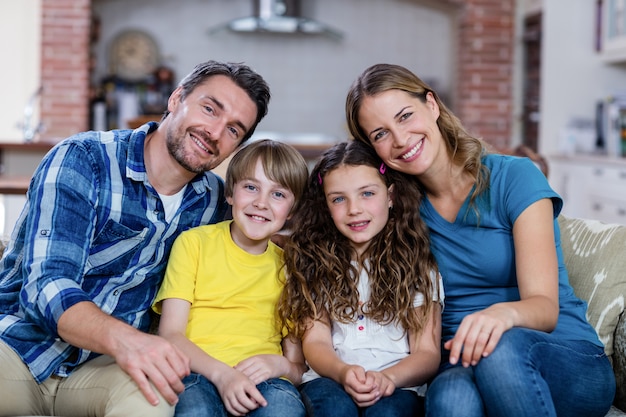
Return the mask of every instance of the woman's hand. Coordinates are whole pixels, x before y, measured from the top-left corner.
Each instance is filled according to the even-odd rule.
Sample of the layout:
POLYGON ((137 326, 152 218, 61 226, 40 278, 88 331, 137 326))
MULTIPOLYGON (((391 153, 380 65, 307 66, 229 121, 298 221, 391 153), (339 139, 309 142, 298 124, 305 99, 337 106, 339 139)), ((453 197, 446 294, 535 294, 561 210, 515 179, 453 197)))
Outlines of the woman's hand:
POLYGON ((445 343, 444 347, 450 351, 450 363, 454 365, 461 359, 461 362, 464 367, 474 366, 479 362, 481 358, 488 356, 495 348, 504 332, 512 327, 514 321, 511 317, 512 310, 505 304, 496 304, 482 311, 468 315, 462 321, 454 337, 445 343))

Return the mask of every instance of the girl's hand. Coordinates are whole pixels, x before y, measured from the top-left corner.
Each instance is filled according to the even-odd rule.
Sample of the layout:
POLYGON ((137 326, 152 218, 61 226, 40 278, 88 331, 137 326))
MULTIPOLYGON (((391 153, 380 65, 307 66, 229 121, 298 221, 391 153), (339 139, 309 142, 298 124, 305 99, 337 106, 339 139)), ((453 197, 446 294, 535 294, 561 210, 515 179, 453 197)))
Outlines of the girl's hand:
POLYGON ((492 353, 504 332, 512 327, 514 321, 511 316, 511 309, 507 308, 505 304, 494 304, 494 305, 482 311, 468 315, 462 321, 454 337, 445 343, 444 347, 450 351, 450 363, 455 365, 461 357, 463 367, 475 366, 481 358, 485 357, 492 353))
POLYGON ((378 387, 378 391, 381 393, 381 397, 389 396, 393 394, 396 388, 396 386, 392 379, 383 372, 371 371, 367 371, 366 375, 368 378, 373 380, 374 385, 378 387))
POLYGON ((375 380, 372 376, 368 376, 365 370, 361 366, 355 365, 348 365, 341 371, 340 381, 346 391, 353 399, 358 406, 365 407, 372 405, 382 397, 375 380))
POLYGON ((239 371, 248 377, 256 385, 271 378, 274 378, 282 376, 286 374, 289 368, 288 360, 284 356, 271 354, 264 354, 250 357, 240 362, 234 366, 234 369, 239 371))

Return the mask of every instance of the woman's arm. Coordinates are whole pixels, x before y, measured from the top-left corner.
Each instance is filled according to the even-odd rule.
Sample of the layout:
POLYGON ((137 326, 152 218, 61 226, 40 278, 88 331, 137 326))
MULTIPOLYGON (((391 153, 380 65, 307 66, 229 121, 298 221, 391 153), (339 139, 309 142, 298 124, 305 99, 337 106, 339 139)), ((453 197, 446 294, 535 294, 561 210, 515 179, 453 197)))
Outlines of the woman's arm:
POLYGON ((559 313, 558 286, 558 265, 554 235, 553 205, 551 199, 542 199, 532 204, 522 212, 515 222, 513 228, 517 279, 521 301, 497 303, 480 312, 468 315, 463 320, 453 339, 449 340, 444 346, 450 350, 450 362, 455 364, 459 359, 463 348, 462 361, 463 366, 475 365, 481 358, 490 354, 495 348, 503 333, 513 327, 522 327, 550 332, 556 325, 559 313))

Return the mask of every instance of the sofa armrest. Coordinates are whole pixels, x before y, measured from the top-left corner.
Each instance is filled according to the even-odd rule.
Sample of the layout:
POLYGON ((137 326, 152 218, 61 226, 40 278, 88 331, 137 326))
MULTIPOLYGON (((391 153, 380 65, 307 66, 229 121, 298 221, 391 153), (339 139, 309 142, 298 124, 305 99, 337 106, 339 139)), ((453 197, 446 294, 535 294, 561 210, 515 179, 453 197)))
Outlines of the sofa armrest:
POLYGON ((617 389, 614 404, 622 410, 626 410, 626 314, 621 314, 614 335, 614 348, 612 357, 613 367, 615 375, 617 389))

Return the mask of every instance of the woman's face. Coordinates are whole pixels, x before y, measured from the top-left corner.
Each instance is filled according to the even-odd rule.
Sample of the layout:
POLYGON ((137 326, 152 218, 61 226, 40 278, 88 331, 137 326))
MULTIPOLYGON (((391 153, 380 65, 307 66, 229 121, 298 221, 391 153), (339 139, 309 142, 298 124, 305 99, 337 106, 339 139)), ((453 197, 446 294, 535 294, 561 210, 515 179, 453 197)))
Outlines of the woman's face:
POLYGON ((444 142, 439 129, 436 123, 439 116, 439 108, 432 94, 428 93, 426 103, 400 90, 392 89, 364 98, 358 116, 358 121, 378 154, 388 166, 405 173, 416 175, 420 175, 426 172, 438 158, 444 158, 446 154, 444 142))

